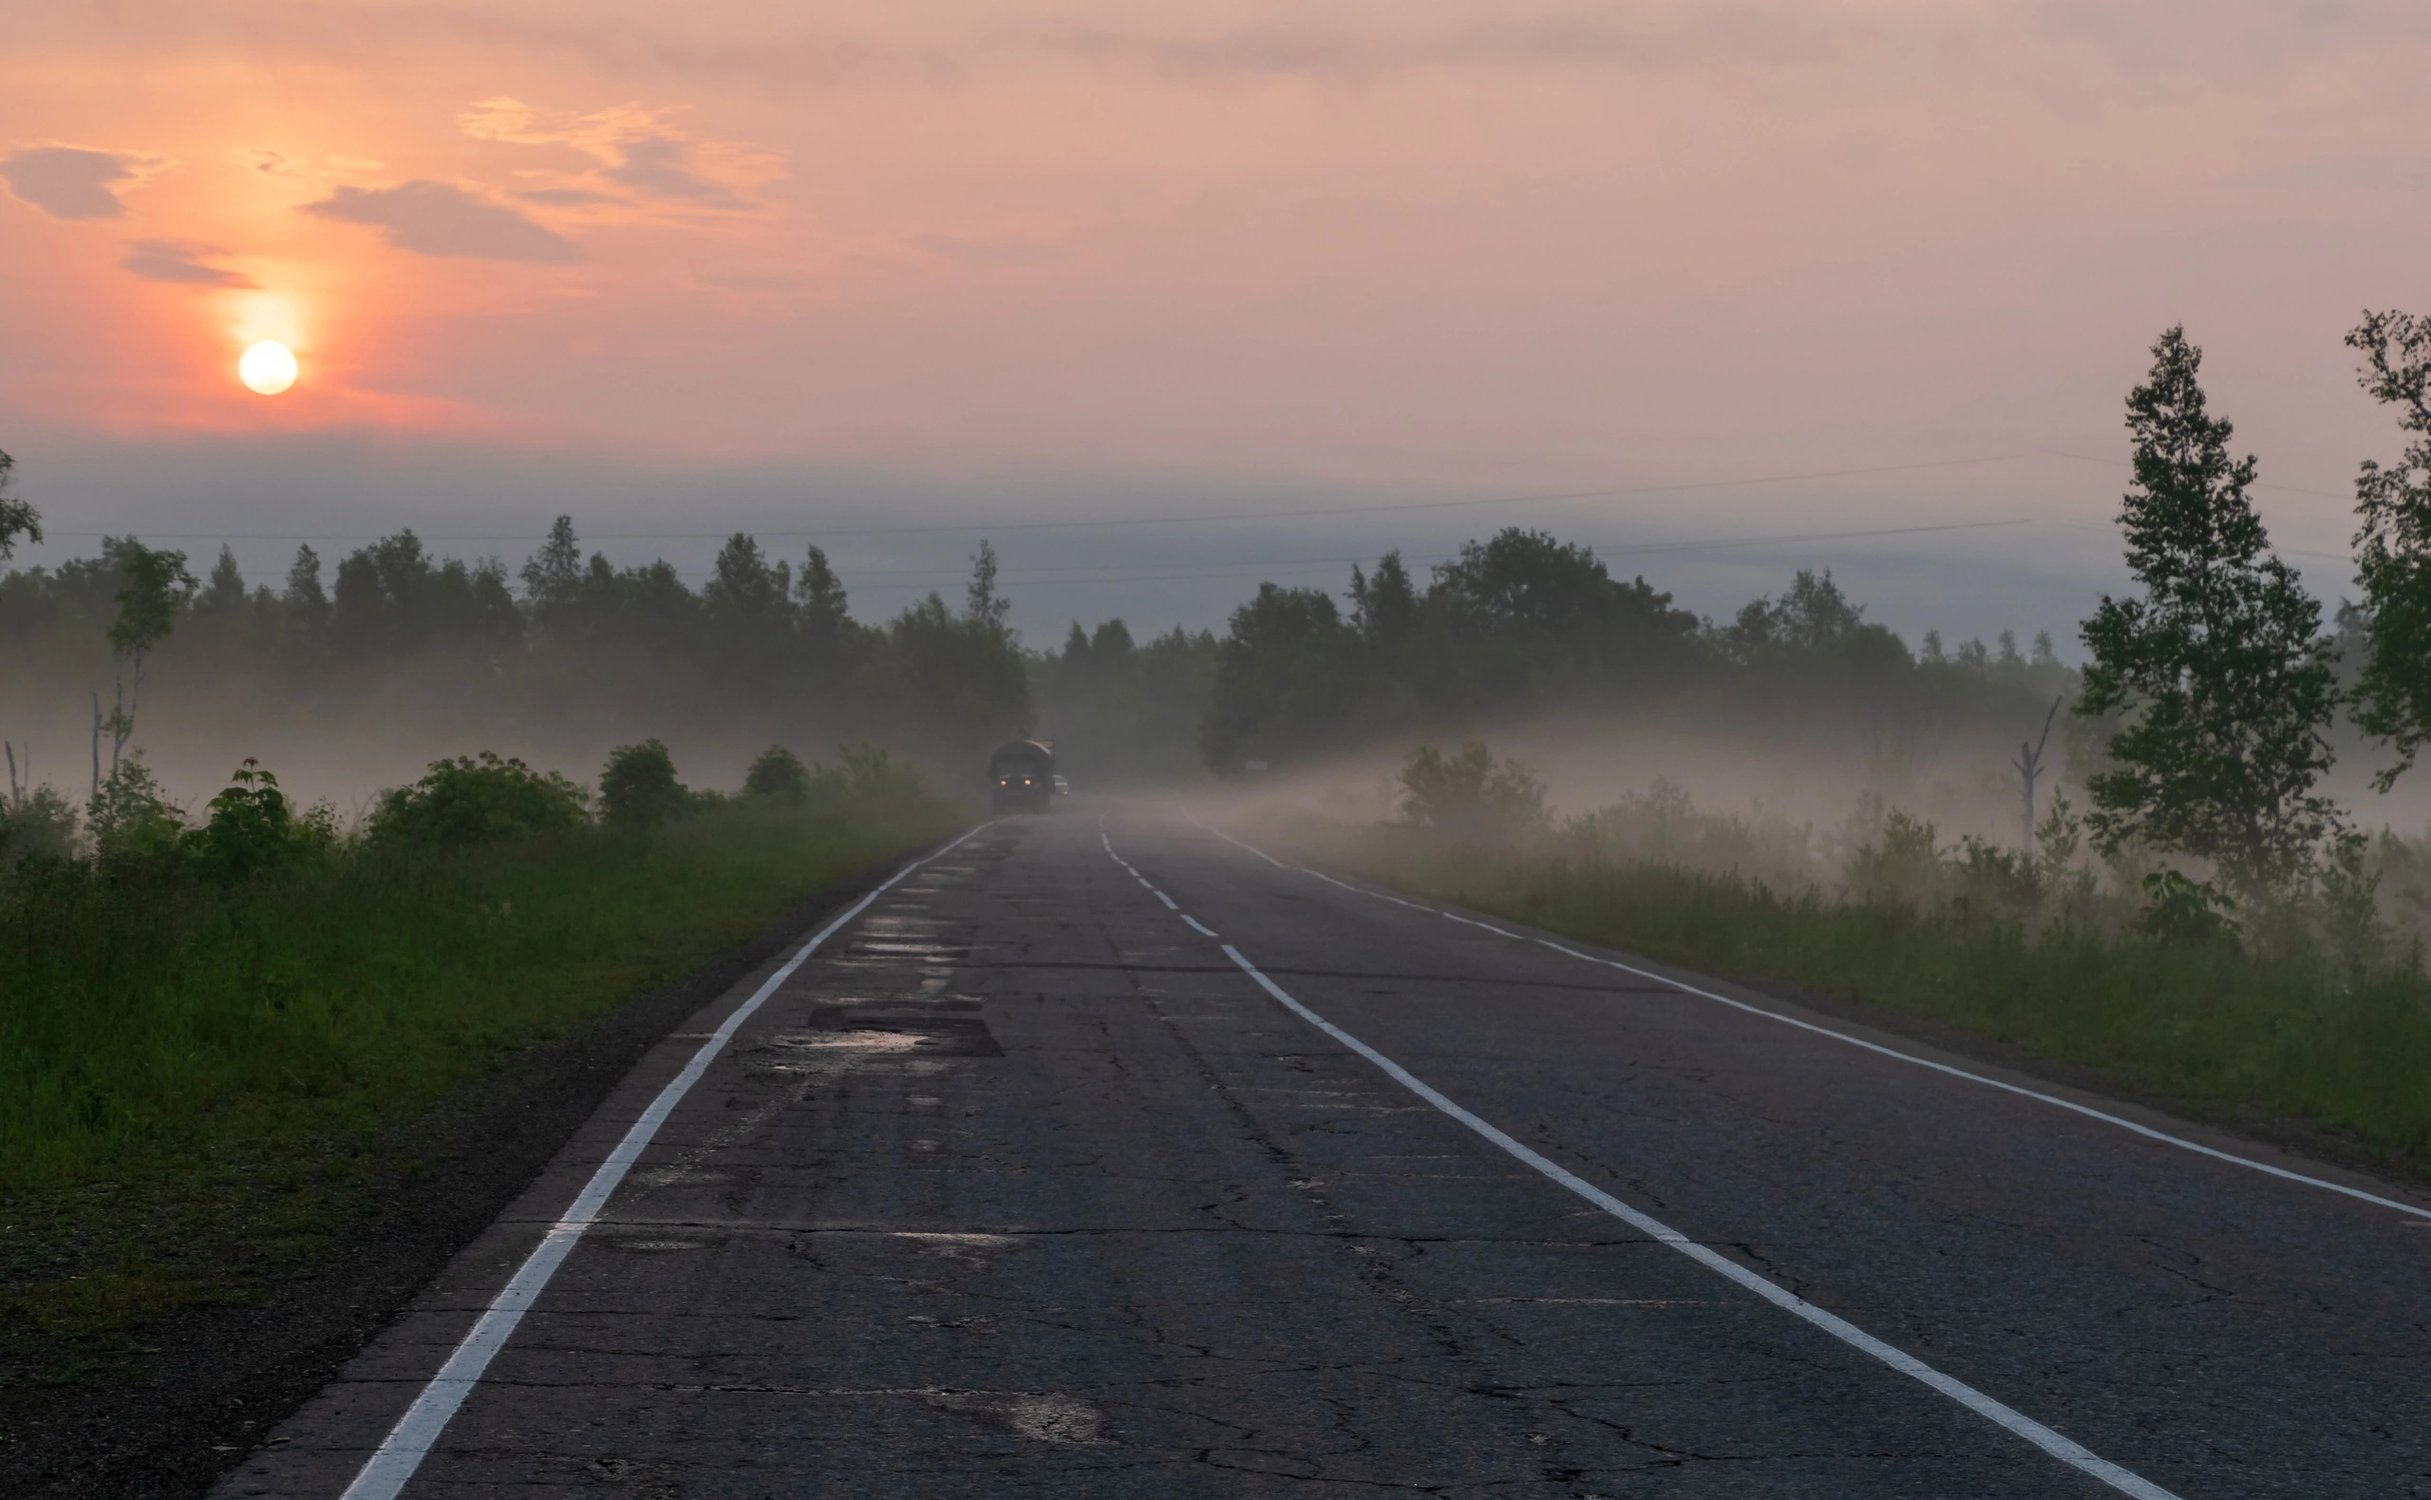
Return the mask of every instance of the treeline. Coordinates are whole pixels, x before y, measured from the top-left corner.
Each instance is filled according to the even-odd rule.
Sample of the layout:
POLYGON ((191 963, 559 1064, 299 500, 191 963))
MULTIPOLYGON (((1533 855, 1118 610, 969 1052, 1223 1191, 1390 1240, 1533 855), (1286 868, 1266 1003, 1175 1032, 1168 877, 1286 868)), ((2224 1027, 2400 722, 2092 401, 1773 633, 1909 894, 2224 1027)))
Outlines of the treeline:
MULTIPOLYGON (((2366 732, 2394 747, 2383 785, 2410 763, 2431 722, 2431 324, 2383 313, 2355 330, 2368 387, 2417 439, 2395 468, 2366 464, 2359 485, 2361 599, 2326 630, 2322 610, 2272 552, 2246 494, 2255 466, 2229 453, 2230 426, 2205 411, 2194 347, 2173 329, 2129 404, 2137 480, 2121 514, 2140 595, 2106 603, 2081 632, 2093 666, 2082 684, 2044 634, 1948 647, 1929 633, 1913 648, 1814 570, 1721 620, 1699 618, 1642 577, 1616 578, 1591 549, 1533 530, 1506 528, 1418 577, 1395 551, 1352 573, 1346 593, 1266 583, 1215 633, 1175 630, 1141 644, 1121 619, 1072 628, 1059 649, 1028 650, 1009 626, 993 548, 982 541, 960 603, 933 594, 879 624, 860 621, 823 550, 777 559, 746 533, 729 538, 697 591, 665 561, 622 567, 590 552, 564 517, 520 567, 436 557, 408 530, 348 553, 331 569, 304 546, 280 587, 250 587, 228 551, 199 579, 183 554, 113 538, 98 557, 0 575, 0 706, 12 717, 91 704, 91 792, 146 726, 181 729, 208 713, 262 739, 265 759, 333 724, 393 726, 421 754, 469 745, 615 744, 678 726, 711 726, 740 745, 879 743, 957 785, 999 739, 1038 732, 1056 739, 1072 773, 1092 784, 1310 766, 1338 754, 1531 722, 1679 721, 1743 743, 1860 746, 1873 764, 1911 764, 1964 737, 1963 758, 1992 772, 2064 702, 2060 754, 2089 797, 2093 831, 2209 860, 2245 886, 2287 880, 2346 825, 2319 790, 2339 746, 2366 732)), ((0 470, 0 551, 40 525, 0 470)))
POLYGON ((1916 652, 1847 597, 1828 572, 1800 571, 1782 595, 1757 598, 1724 623, 1698 618, 1641 578, 1615 579, 1590 548, 1512 527, 1470 544, 1420 584, 1394 552, 1351 576, 1347 610, 1323 589, 1266 584, 1231 617, 1229 633, 1217 646, 1212 690, 1199 729, 1204 760, 1218 770, 1293 764, 1371 744, 1452 728, 1560 717, 1588 723, 1634 706, 1676 706, 1683 694, 1715 699, 1723 721, 1843 726, 1907 739, 1948 724, 2026 725, 2073 680, 2045 634, 2025 653, 2005 631, 1994 648, 1972 640, 1951 653, 1930 633, 1916 652))
POLYGON ((697 591, 665 561, 622 567, 583 549, 569 518, 519 568, 436 556, 409 530, 352 551, 331 568, 302 546, 281 587, 249 586, 228 551, 198 580, 182 553, 111 538, 96 557, 0 575, 0 700, 13 716, 92 707, 96 785, 134 736, 136 714, 156 733, 180 732, 201 715, 242 725, 269 759, 289 737, 391 720, 407 733, 480 744, 617 740, 672 724, 712 724, 759 742, 884 744, 952 784, 998 739, 1039 732, 1057 740, 1070 772, 1097 786, 1303 764, 1394 737, 1550 713, 1586 717, 1695 692, 1775 722, 1841 722, 1876 737, 1936 724, 2024 726, 2073 680, 2042 635, 2024 652, 2010 635, 1948 651, 1929 633, 1916 651, 1862 613, 1827 573, 1807 572, 1719 624, 1690 614, 1641 578, 1619 581, 1590 550, 1535 530, 1505 529, 1417 579, 1394 552, 1351 576, 1346 607, 1324 589, 1262 585, 1219 635, 1176 629, 1141 643, 1120 618, 1072 629, 1059 649, 1026 650, 1009 626, 992 548, 982 542, 960 605, 933 594, 879 625, 852 616, 845 585, 816 545, 796 565, 737 533, 697 591))
POLYGON ((888 743, 928 763, 960 765, 972 745, 1034 728, 1027 664, 1006 621, 992 549, 982 544, 960 606, 933 594, 879 625, 853 619, 844 587, 815 545, 795 567, 739 533, 720 550, 712 576, 695 591, 664 560, 625 568, 583 551, 570 520, 563 517, 515 576, 499 561, 438 558, 408 529, 347 554, 330 571, 311 547, 300 547, 281 587, 249 586, 228 550, 197 580, 183 554, 111 538, 97 557, 0 576, 0 699, 19 715, 102 690, 95 712, 105 753, 115 711, 175 700, 151 727, 172 730, 194 715, 258 724, 268 736, 310 735, 331 724, 391 721, 403 732, 488 743, 621 738, 664 725, 709 722, 759 741, 888 743), (163 628, 129 639, 125 622, 148 612, 163 628))
MULTIPOLYGON (((2372 313, 2347 338, 2364 355, 2363 386, 2397 411, 2410 442, 2396 466, 2364 462, 2357 485, 2359 598, 2325 624, 2325 608, 2274 550, 2251 499, 2259 463, 2232 450, 2233 424, 2210 410, 2200 379, 2201 351, 2175 326, 2153 345, 2150 374, 2126 398, 2134 477, 2118 516, 2134 590, 2102 600, 2079 632, 2089 655, 2073 698, 2071 774, 2087 804, 2081 822, 2062 793, 2034 823, 2039 745, 2020 747, 2022 828, 1997 844, 1972 836, 1945 850, 1932 823, 1879 804, 1863 810, 1836 861, 1867 900, 1882 895, 1881 869, 1908 871, 1887 888, 1940 891, 1962 907, 2074 921, 2097 894, 2096 874, 2077 860, 2086 847, 2107 864, 2106 900, 2139 902, 2146 935, 2233 934, 2244 921, 2288 912, 2343 933, 2338 946, 2360 954, 2393 874, 2421 930, 2423 850, 2383 829, 2379 838, 2328 787, 2342 750, 2362 750, 2382 793, 2405 776, 2431 738, 2431 319, 2372 313)), ((1805 575, 1780 605, 1759 600, 1730 629, 1695 631, 1643 593, 1611 585, 1583 554, 1565 557, 1582 599, 1600 602, 1636 673, 1657 672, 1700 647, 1753 672, 1786 643, 1797 671, 1778 680, 1785 694, 1909 667, 1904 649, 1841 607, 1828 583, 1805 575)), ((1814 830, 1785 820, 1694 819, 1678 789, 1660 786, 1570 822, 1565 833, 1594 857, 1681 864, 1691 848, 1705 871, 1817 889, 1814 830)), ((1526 842, 1551 828, 1542 789, 1522 766, 1498 765, 1481 742, 1451 757, 1421 746, 1400 773, 1406 819, 1457 839, 1526 842)), ((1417 618, 1442 595, 1444 628, 1491 640, 1511 616, 1479 609, 1467 576, 1487 575, 1498 548, 1525 555, 1525 539, 1508 536, 1465 553, 1414 611, 1395 571, 1394 617, 1417 618)), ((1318 623, 1372 652, 1374 583, 1362 579, 1353 594, 1364 613, 1346 628, 1306 601, 1318 623)), ((1952 659, 1929 642, 1918 676, 1960 663, 1980 680, 1994 664, 1972 644, 1952 659)), ((1522 681, 1531 662, 1515 652, 1504 658, 1522 681)), ((2043 639, 2024 673, 2052 654, 2043 639)))

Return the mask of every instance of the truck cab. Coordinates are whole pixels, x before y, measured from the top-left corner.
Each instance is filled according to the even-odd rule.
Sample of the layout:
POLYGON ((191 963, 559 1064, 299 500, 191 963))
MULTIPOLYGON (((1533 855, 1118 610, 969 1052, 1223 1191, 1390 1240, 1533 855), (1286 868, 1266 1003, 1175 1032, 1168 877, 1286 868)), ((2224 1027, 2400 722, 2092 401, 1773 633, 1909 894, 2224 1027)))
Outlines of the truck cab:
POLYGON ((988 772, 991 806, 998 813, 1017 811, 1045 812, 1051 809, 1056 778, 1052 745, 1037 740, 1016 740, 1002 745, 990 756, 988 772))

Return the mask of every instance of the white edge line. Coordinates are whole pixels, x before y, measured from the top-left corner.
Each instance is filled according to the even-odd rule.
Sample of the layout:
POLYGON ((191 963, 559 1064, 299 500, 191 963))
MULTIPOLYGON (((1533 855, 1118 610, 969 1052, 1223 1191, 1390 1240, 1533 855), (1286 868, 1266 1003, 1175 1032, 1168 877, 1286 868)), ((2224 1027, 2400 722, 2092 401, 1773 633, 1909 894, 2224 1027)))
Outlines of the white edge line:
POLYGON ((1943 1063, 1707 990, 1664 973, 1583 952, 1550 939, 1515 933, 1345 882, 1308 867, 1288 865, 1207 824, 1207 830, 1282 868, 1294 869, 1351 892, 1421 911, 1431 911, 1518 940, 1533 941, 1569 957, 1657 982, 1680 992, 1923 1068, 2056 1107, 2213 1160, 2386 1208, 2415 1219, 2431 1220, 2430 1208, 2217 1149, 2076 1101, 1943 1063))
POLYGON ((820 946, 906 876, 989 827, 984 823, 901 867, 813 935, 706 1039, 679 1073, 666 1084, 528 1256, 366 1462, 343 1494, 343 1500, 391 1500, 405 1485, 519 1323, 665 1121, 737 1031, 820 946))
POLYGON ((1523 1144, 1443 1094, 1355 1036, 1313 1011, 1268 978, 1232 945, 1225 942, 1221 950, 1251 979, 1298 1017, 1362 1057, 1430 1105, 1517 1160, 1615 1218, 1895 1370, 1914 1379, 2026 1441, 2043 1452, 2137 1500, 2177 1500, 2176 1496, 1958 1379, 1936 1369, 1636 1209, 1523 1144))
MULTIPOLYGON (((1232 944, 1220 942, 1221 951, 1248 977, 1299 1018, 1369 1062, 1426 1103, 1523 1164, 1602 1211, 1896 1371, 1923 1384, 2073 1468, 2136 1500, 2179 1500, 2173 1494, 1950 1375, 1944 1373, 1635 1208, 1522 1143, 1453 1100, 1365 1042, 1309 1008, 1269 978, 1232 944)), ((1183 920, 1203 932, 1186 914, 1183 920)))

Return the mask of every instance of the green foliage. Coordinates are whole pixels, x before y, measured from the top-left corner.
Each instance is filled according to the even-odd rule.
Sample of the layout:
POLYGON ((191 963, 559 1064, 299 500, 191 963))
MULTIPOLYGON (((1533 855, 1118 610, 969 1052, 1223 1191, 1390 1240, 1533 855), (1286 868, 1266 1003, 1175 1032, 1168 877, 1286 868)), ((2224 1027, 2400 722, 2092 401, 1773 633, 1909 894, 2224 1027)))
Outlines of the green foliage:
POLYGON ((0 798, 0 868, 30 860, 63 860, 75 853, 77 825, 75 810, 65 798, 49 786, 38 786, 0 798))
POLYGON ((2142 881, 2145 903, 2135 922, 2135 930, 2158 941, 2180 944, 2234 944, 2241 930, 2233 915, 2235 903, 2225 894, 2178 871, 2164 869, 2146 875, 2142 881))
POLYGON ((2094 836, 2108 850, 2132 841, 2214 862, 2238 892, 2255 898, 2295 881, 2337 823, 2333 805, 2313 789, 2331 761, 2324 735, 2338 698, 2318 604, 2275 554, 2247 494, 2257 475, 2255 460, 2230 458, 2231 424, 2209 415, 2198 379, 2201 352, 2175 327, 2156 344, 2151 378, 2128 397, 2128 426, 2135 439, 2135 484, 2122 505, 2128 564, 2144 591, 2141 597, 2104 601, 2082 630, 2091 654, 2078 713, 2126 715, 2108 746, 2109 767, 2088 778, 2094 836))
POLYGON ((882 749, 865 745, 841 750, 837 767, 818 766, 809 775, 805 801, 813 810, 832 816, 900 816, 927 804, 930 799, 918 770, 882 749))
MULTIPOLYGON (((2123 922, 2040 921, 1963 897, 1969 877, 1953 870, 1943 898, 1914 902, 1834 901, 1813 886, 1787 887, 1635 860, 1583 857, 1575 844, 1500 852, 1442 839, 1407 823, 1329 832, 1302 822, 1293 831, 1312 852, 1404 888, 1693 969, 1852 999, 1881 1012, 1956 1027, 2208 1112, 2308 1119, 2417 1166, 2431 1164, 2431 1094, 2420 1082, 2431 1068, 2431 986, 2412 954, 2359 965, 2346 953, 2298 944, 2242 948, 2222 933, 2152 933, 2123 922)), ((2219 918, 2217 899, 2179 897, 2219 918)))
POLYGON ((520 760, 483 750, 479 755, 435 761, 419 781, 383 794, 368 823, 365 834, 374 845, 460 850, 499 842, 524 835, 573 829, 589 821, 586 792, 557 773, 536 771, 520 760))
POLYGON ((115 654, 138 661, 172 633, 180 610, 190 601, 200 585, 187 568, 186 555, 181 551, 148 548, 132 537, 112 540, 105 548, 106 557, 118 573, 117 611, 108 631, 108 640, 115 654))
POLYGON ((1507 840, 1541 830, 1547 824, 1544 786, 1517 760, 1496 761, 1485 744, 1472 740, 1448 757, 1430 745, 1421 745, 1410 755, 1399 773, 1402 814, 1412 822, 1463 840, 1507 840))
POLYGON ((2393 745, 2397 759, 2376 778, 2384 792, 2410 766, 2431 734, 2431 319, 2395 312, 2370 313, 2345 341, 2365 355, 2362 384, 2378 401, 2398 407, 2401 428, 2412 436, 2398 463, 2385 469, 2372 460, 2362 464, 2357 483, 2357 508, 2362 523, 2355 539, 2357 576, 2363 593, 2368 645, 2355 693, 2357 722, 2393 745))
POLYGON ((39 542, 43 540, 39 514, 29 503, 13 494, 13 474, 15 459, 0 449, 0 562, 10 558, 18 541, 39 542))
POLYGON ((230 784, 211 800, 207 820, 184 833, 180 847, 195 871, 206 879, 223 884, 250 879, 328 855, 336 847, 339 836, 334 813, 325 804, 298 814, 273 775, 250 757, 232 774, 230 784))
POLYGON ((156 777, 138 756, 130 756, 112 767, 88 803, 84 822, 96 854, 105 867, 124 870, 157 865, 176 856, 186 828, 182 811, 166 797, 156 777))
POLYGON ((1748 817, 1698 808, 1684 789, 1660 779, 1644 793, 1629 792, 1614 803, 1570 819, 1563 832, 1580 857, 1605 862, 1637 862, 1706 873, 1736 875, 1781 889, 1813 885, 1818 877, 1814 829, 1777 811, 1760 808, 1748 817))
POLYGON ((1888 811, 1874 837, 1859 847, 1852 856, 1847 878, 1850 888, 1860 899, 1894 904, 1913 905, 1939 890, 1944 870, 1934 825, 1895 809, 1888 811))
POLYGON ((743 787, 746 796, 772 799, 798 806, 806 799, 810 785, 810 770, 793 752, 781 745, 774 745, 763 751, 748 767, 743 787))
MULTIPOLYGON (((357 1175, 404 1170, 411 1164, 378 1154, 395 1127, 491 1071, 510 1051, 575 1027, 747 940, 830 882, 938 834, 952 815, 928 805, 902 817, 817 815, 765 806, 714 813, 641 836, 609 838, 589 826, 462 849, 407 842, 363 844, 219 883, 179 860, 132 881, 78 860, 31 863, 0 879, 0 1202, 10 1202, 18 1252, 0 1314, 75 1320, 76 1299, 194 1204, 242 1255, 195 1271, 214 1293, 270 1294, 296 1271, 270 1248, 335 1229, 357 1175), (131 1244, 95 1235, 94 1221, 142 1226, 131 1244)), ((262 829, 259 777, 223 806, 252 833, 262 829)))
POLYGON ((681 785, 669 750, 654 737, 637 744, 619 747, 611 752, 600 776, 602 817, 609 827, 631 831, 654 827, 683 816, 694 807, 692 795, 681 785))

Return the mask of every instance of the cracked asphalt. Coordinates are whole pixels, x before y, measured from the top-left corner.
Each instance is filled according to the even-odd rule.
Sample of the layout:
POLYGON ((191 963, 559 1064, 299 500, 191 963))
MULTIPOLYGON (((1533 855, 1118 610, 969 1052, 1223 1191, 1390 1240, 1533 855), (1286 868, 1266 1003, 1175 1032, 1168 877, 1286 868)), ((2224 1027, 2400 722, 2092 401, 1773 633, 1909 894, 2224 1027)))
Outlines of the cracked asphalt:
MULTIPOLYGON (((1180 915, 1211 929, 1304 1004, 1577 1176, 2177 1496, 2431 1496, 2431 1222, 2191 1154, 2044 1104, 1876 1055, 1271 864, 1158 806, 1086 802, 993 825, 892 888, 787 981, 698 1079, 404 1486, 409 1497, 1200 1496, 1240 1495, 2062 1497, 2120 1493, 1602 1212, 1490 1144, 1283 1008, 1180 915), (1107 857, 1106 836, 1176 910, 1107 857)), ((664 1043, 520 1200, 327 1389, 219 1486, 216 1496, 338 1496, 645 1105, 775 963, 664 1043)), ((2398 1197, 2404 1193, 2122 1105, 2103 1106, 2193 1140, 2398 1197)))

